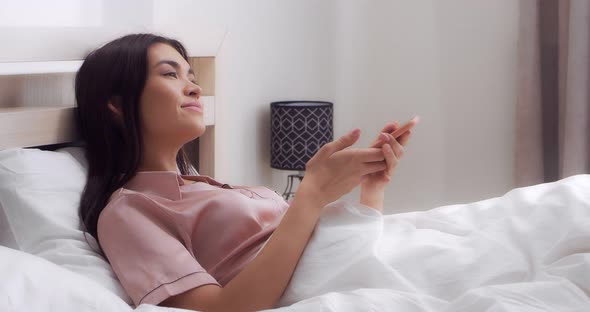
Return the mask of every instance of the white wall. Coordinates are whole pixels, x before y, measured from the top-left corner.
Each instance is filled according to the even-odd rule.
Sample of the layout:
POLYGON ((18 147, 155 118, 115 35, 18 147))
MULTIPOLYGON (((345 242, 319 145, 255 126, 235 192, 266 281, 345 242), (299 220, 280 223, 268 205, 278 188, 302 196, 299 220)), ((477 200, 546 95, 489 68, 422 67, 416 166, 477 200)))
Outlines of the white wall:
MULTIPOLYGON (((404 121, 416 114, 422 117, 387 193, 385 206, 388 212, 433 208, 440 205, 473 201, 501 195, 512 188, 513 112, 516 99, 516 50, 518 7, 516 2, 509 0, 472 2, 468 0, 436 1, 337 1, 301 1, 278 4, 274 1, 234 2, 230 36, 224 42, 219 59, 221 65, 219 78, 218 103, 222 106, 217 117, 217 124, 223 140, 217 151, 223 161, 217 169, 219 177, 240 184, 254 183, 268 185, 282 192, 286 182, 286 173, 269 167, 269 103, 276 100, 297 99, 333 100, 335 105, 335 132, 336 138, 354 127, 361 127, 363 134, 358 146, 366 146, 386 122, 392 120, 404 121)), ((347 197, 359 198, 358 189, 347 197)))
POLYGON ((114 0, 22 0, 18 1, 6 0, 0 0, 0 41, 3 45, 0 51, 0 62, 45 61, 70 60, 79 60, 88 52, 99 45, 127 33, 134 32, 151 31, 153 23, 152 6, 151 1, 135 0, 118 1, 114 0))
MULTIPOLYGON (((388 212, 413 209, 422 209, 436 206, 444 195, 443 158, 434 156, 444 151, 443 136, 438 130, 442 128, 439 76, 438 47, 436 43, 435 8, 431 1, 376 1, 369 5, 365 2, 347 1, 340 6, 338 20, 338 69, 334 76, 338 83, 336 97, 336 132, 340 135, 353 127, 360 127, 363 133, 358 146, 368 146, 386 122, 397 120, 401 124, 415 115, 420 115, 423 120, 416 129, 386 193, 385 206, 388 212)), ((359 198, 358 189, 347 198, 359 198)))
POLYGON ((517 95, 517 67, 518 1, 506 0, 484 1, 452 0, 450 1, 436 1, 439 54, 441 105, 444 117, 445 149, 444 156, 445 202, 455 202, 470 201, 500 195, 513 188, 513 168, 514 118, 517 95))
POLYGON ((334 75, 336 64, 334 56, 336 38, 334 1, 268 1, 234 1, 232 8, 234 13, 229 33, 223 44, 218 56, 217 97, 216 132, 222 140, 216 152, 220 161, 216 163, 216 173, 219 178, 229 180, 237 184, 251 184, 268 185, 279 192, 283 191, 286 181, 286 172, 270 168, 270 102, 284 100, 320 100, 333 101, 336 94, 334 75))

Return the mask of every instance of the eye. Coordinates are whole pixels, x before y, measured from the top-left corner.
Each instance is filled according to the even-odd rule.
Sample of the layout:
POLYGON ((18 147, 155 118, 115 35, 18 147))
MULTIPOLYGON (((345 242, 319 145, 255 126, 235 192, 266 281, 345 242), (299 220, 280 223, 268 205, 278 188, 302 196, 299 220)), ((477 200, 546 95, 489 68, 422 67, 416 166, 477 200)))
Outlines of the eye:
POLYGON ((170 72, 168 73, 163 74, 166 76, 171 76, 177 78, 177 73, 175 72, 170 72))

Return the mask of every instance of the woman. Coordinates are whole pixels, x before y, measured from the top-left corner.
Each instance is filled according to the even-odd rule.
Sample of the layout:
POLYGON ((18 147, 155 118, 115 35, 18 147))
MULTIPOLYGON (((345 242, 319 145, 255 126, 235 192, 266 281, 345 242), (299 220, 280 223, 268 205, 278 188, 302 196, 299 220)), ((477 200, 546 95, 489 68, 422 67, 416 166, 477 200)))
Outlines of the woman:
POLYGON ((386 125, 380 137, 371 148, 357 149, 348 148, 358 140, 361 131, 357 129, 322 147, 306 166, 306 175, 290 205, 274 192, 264 187, 233 187, 205 176, 194 175, 182 149, 184 144, 197 138, 205 132, 202 107, 200 103, 201 89, 195 82, 195 73, 191 70, 185 49, 178 41, 149 34, 134 34, 117 39, 88 54, 76 77, 76 95, 80 133, 85 142, 89 168, 88 180, 80 203, 80 215, 88 231, 96 237, 123 286, 136 305, 148 303, 199 310, 224 311, 258 310, 272 308, 279 299, 287 285, 324 206, 361 185, 361 204, 382 210, 384 186, 389 182, 410 135, 409 130, 396 141, 389 133, 398 127, 397 123, 386 125))

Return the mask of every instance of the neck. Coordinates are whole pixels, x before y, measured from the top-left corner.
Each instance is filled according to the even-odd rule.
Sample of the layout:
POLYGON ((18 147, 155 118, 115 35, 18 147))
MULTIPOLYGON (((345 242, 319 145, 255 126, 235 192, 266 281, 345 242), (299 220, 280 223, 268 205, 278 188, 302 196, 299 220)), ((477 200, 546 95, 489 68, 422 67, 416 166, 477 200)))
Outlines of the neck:
POLYGON ((139 166, 138 171, 177 171, 177 166, 176 157, 180 149, 181 148, 176 147, 160 146, 156 144, 148 144, 144 144, 144 150, 141 161, 139 166))

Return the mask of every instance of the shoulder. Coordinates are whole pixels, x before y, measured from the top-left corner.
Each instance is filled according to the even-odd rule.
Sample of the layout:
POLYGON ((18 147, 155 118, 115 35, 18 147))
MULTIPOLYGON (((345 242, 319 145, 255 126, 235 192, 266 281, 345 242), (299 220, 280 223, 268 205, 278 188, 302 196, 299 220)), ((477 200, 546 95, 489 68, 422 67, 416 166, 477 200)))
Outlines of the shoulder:
POLYGON ((98 226, 99 228, 106 223, 109 224, 113 223, 116 219, 123 220, 127 223, 130 223, 131 221, 145 218, 149 211, 153 211, 158 208, 158 203, 155 201, 147 194, 127 189, 123 187, 115 191, 109 199, 105 207, 101 212, 98 219, 98 226))
POLYGON ((142 203, 140 204, 149 203, 153 203, 153 199, 152 199, 146 194, 121 187, 114 192, 110 197, 106 205, 101 214, 115 210, 119 210, 118 208, 121 206, 136 206, 129 204, 136 203, 142 203))
POLYGON ((155 227, 170 231, 175 227, 175 223, 173 219, 166 210, 161 207, 160 204, 153 200, 149 195, 124 188, 121 188, 113 193, 104 209, 100 213, 97 226, 97 233, 102 244, 107 236, 116 239, 122 235, 129 235, 133 233, 142 233, 146 230, 155 227))

